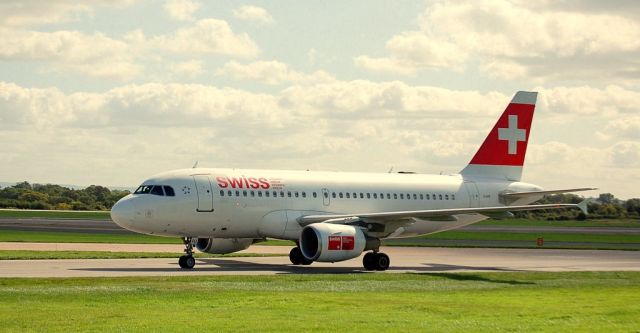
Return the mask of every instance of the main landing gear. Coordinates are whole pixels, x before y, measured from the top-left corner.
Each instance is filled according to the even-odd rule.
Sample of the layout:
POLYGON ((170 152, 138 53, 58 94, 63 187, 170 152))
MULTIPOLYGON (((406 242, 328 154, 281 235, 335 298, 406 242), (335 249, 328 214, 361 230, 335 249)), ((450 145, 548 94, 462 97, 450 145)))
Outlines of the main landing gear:
POLYGON ((310 259, 305 258, 301 251, 299 246, 295 246, 297 247, 292 248, 289 254, 289 258, 293 265, 309 265, 314 261, 308 260, 310 259))
POLYGON ((192 269, 195 265, 195 260, 193 256, 193 247, 192 238, 190 237, 184 237, 183 242, 185 246, 185 251, 184 249, 185 254, 179 258, 179 266, 184 269, 192 269))
POLYGON ((371 271, 375 270, 379 271, 383 271, 388 269, 390 264, 390 260, 387 254, 375 251, 366 253, 363 259, 363 265, 366 270, 371 271))

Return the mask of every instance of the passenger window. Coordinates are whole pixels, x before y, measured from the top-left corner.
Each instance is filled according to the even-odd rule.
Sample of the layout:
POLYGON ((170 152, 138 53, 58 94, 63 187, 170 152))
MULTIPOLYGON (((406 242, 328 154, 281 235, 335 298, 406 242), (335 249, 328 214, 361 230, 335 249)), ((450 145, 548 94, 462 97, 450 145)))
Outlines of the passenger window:
POLYGON ((410 200, 411 199, 411 195, 409 194, 407 194, 407 199, 410 200))
POLYGON ((299 196, 299 192, 297 191, 295 191, 294 194, 297 199, 299 196))
POLYGON ((348 200, 350 197, 350 193, 348 192, 346 192, 345 195, 348 200))
POLYGON ((371 194, 369 193, 366 194, 368 200, 369 199, 371 198, 371 194))
POLYGON ((445 200, 449 200, 449 197, 447 193, 445 196, 445 200))
POLYGON ((150 192, 150 194, 161 196, 164 196, 164 192, 163 191, 162 186, 153 186, 150 192))
POLYGON ((265 195, 266 197, 270 197, 270 192, 269 191, 265 191, 265 195))
POLYGON ((166 196, 175 196, 175 193, 172 187, 168 186, 164 186, 164 189, 166 196))
POLYGON ((413 199, 416 200, 417 200, 417 194, 413 194, 413 199))
POLYGON ((430 200, 430 195, 428 194, 426 194, 426 200, 430 200))
POLYGON ((260 191, 257 192, 258 196, 258 197, 262 197, 262 192, 260 191))
POLYGON ((247 197, 247 193, 248 194, 246 190, 244 191, 243 192, 243 196, 246 197, 247 197))
POLYGON ((391 194, 389 193, 387 193, 387 199, 391 199, 391 194))
POLYGON ((224 190, 220 190, 220 196, 223 197, 224 195, 224 190))
POLYGON ((338 196, 339 194, 339 198, 343 198, 343 193, 341 192, 339 192, 338 196))
POLYGON ((276 198, 277 198, 278 194, 277 196, 277 191, 273 191, 273 197, 276 198))
POLYGON ((376 199, 377 199, 377 193, 373 193, 373 198, 376 199))
POLYGON ((404 199, 404 194, 400 194, 400 199, 404 199))
POLYGON ((284 195, 284 191, 280 191, 280 197, 282 197, 283 199, 284 195))
POLYGON ((380 193, 379 197, 380 195, 380 199, 384 199, 384 194, 382 193, 380 193))
POLYGON ((357 194, 355 191, 352 196, 354 199, 357 199, 357 194))
POLYGON ((336 193, 334 192, 332 192, 332 198, 336 198, 336 193))
POLYGON ((240 195, 240 191, 236 190, 235 193, 236 197, 239 197, 240 195))
POLYGON ((362 193, 360 193, 360 198, 363 199, 364 199, 364 194, 362 193))
POLYGON ((287 191, 287 197, 291 198, 292 194, 290 191, 287 191))
POLYGON ((328 192, 324 192, 324 197, 327 198, 329 197, 328 192))
POLYGON ((306 198, 306 192, 302 192, 302 197, 305 198, 306 198))
POLYGON ((398 197, 397 193, 394 193, 393 195, 394 199, 398 199, 398 197))
POLYGON ((442 194, 439 195, 439 200, 440 200, 444 199, 442 198, 442 194))
POLYGON ((424 200, 423 194, 421 194, 419 195, 420 199, 420 200, 424 200))
POLYGON ((452 201, 453 200, 455 200, 455 196, 453 193, 451 196, 452 201))
POLYGON ((317 198, 317 193, 316 192, 312 192, 312 194, 313 198, 317 198))
POLYGON ((255 192, 254 191, 250 191, 250 193, 251 197, 255 197, 255 192))
POLYGON ((232 191, 230 190, 228 190, 227 194, 228 196, 232 196, 232 191))

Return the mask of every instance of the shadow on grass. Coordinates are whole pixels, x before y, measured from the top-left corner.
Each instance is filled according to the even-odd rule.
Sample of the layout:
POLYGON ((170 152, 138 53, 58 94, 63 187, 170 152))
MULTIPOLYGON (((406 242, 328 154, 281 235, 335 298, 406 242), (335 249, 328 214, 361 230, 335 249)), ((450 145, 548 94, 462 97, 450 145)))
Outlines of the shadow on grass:
POLYGON ((484 277, 476 274, 464 273, 406 273, 412 275, 425 275, 458 281, 467 281, 482 282, 502 284, 517 285, 535 285, 535 282, 513 280, 509 280, 495 279, 484 277))

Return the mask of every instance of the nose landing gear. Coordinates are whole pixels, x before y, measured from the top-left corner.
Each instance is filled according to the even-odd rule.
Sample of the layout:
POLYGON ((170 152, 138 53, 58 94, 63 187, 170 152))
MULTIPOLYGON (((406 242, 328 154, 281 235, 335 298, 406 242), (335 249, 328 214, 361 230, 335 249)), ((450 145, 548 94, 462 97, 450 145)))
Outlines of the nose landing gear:
POLYGON ((180 257, 178 262, 180 267, 184 269, 192 269, 195 265, 195 259, 193 256, 193 248, 192 237, 183 237, 183 242, 185 246, 185 255, 184 255, 180 257))

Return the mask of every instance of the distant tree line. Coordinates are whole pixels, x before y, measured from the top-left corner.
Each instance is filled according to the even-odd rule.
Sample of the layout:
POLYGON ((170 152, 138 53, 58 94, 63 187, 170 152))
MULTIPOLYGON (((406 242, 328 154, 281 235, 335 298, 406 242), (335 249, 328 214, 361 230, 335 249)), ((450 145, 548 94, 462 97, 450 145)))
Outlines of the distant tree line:
POLYGON ((9 187, 0 188, 0 208, 39 209, 70 210, 109 210, 116 201, 130 193, 128 190, 111 190, 105 187, 96 185, 92 185, 84 189, 72 189, 58 185, 48 184, 31 184, 25 181, 9 187))
MULTIPOLYGON (((577 220, 607 218, 611 219, 620 218, 640 218, 640 198, 634 198, 626 200, 617 199, 612 193, 601 193, 597 198, 591 199, 588 205, 588 214, 587 216, 578 210, 559 210, 543 212, 523 212, 516 214, 517 216, 551 220, 577 220)), ((543 204, 564 203, 575 204, 579 203, 586 198, 573 194, 558 194, 545 197, 536 203, 543 204)))

